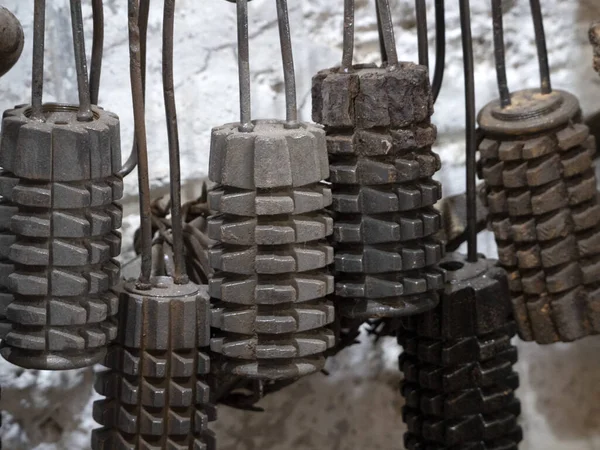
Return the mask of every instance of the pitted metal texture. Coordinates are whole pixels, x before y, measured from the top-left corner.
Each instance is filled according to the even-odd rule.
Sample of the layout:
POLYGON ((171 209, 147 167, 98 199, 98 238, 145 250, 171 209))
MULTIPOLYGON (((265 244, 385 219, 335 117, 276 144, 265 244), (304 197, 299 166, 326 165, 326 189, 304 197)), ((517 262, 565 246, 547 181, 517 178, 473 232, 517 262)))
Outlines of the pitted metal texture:
POLYGON ((600 22, 595 22, 597 23, 592 24, 590 28, 589 35, 590 43, 592 44, 594 52, 594 58, 593 62, 594 68, 600 74, 600 22))
POLYGON ((519 380, 514 368, 517 358, 517 350, 510 342, 516 331, 516 324, 511 320, 510 295, 505 271, 495 266, 495 261, 482 259, 474 263, 468 262, 465 256, 454 253, 445 258, 440 265, 447 271, 448 280, 439 305, 425 314, 403 319, 397 339, 404 349, 399 359, 400 370, 405 374, 400 390, 405 400, 402 417, 408 428, 404 443, 407 449, 516 449, 523 435, 516 421, 520 413, 520 404, 514 392, 519 387, 519 380))
POLYGON ((210 302, 206 287, 193 284, 176 285, 170 277, 157 277, 153 282, 154 288, 149 291, 139 291, 133 282, 127 283, 120 296, 119 336, 108 352, 105 363, 109 370, 99 374, 96 381, 96 391, 107 398, 94 403, 94 419, 104 427, 93 431, 92 450, 181 449, 216 450, 215 438, 207 423, 216 418, 216 408, 211 404, 210 390, 205 378, 210 369, 210 358, 205 351, 209 344, 209 316, 210 302))
POLYGON ((26 368, 46 370, 68 369, 87 366, 100 361, 104 356, 108 345, 116 336, 117 295, 112 290, 120 282, 120 266, 116 259, 120 252, 121 237, 117 229, 121 227, 122 209, 117 202, 123 195, 123 180, 116 174, 120 166, 119 120, 116 116, 99 108, 93 107, 94 120, 85 123, 77 120, 78 107, 47 103, 44 107, 44 121, 32 120, 29 106, 22 106, 4 113, 0 162, 4 170, 0 175, 0 193, 5 203, 3 220, 10 233, 4 233, 2 256, 9 264, 10 272, 1 280, 13 296, 6 308, 6 316, 12 327, 5 337, 2 354, 8 361, 26 368))
POLYGON ((488 105, 479 116, 483 139, 479 145, 480 159, 480 176, 486 181, 487 189, 485 195, 488 208, 488 222, 496 238, 500 262, 509 273, 514 312, 521 339, 546 344, 558 341, 573 341, 588 335, 600 333, 600 294, 598 283, 600 268, 597 260, 600 253, 600 207, 597 200, 596 180, 593 165, 596 143, 587 126, 580 123, 578 106, 574 109, 567 99, 552 114, 562 117, 558 126, 551 122, 531 133, 514 134, 514 130, 501 135, 495 128, 487 129, 487 122, 481 120, 496 106, 488 105))
POLYGON ((215 270, 209 289, 212 300, 211 323, 216 331, 211 340, 211 350, 217 355, 213 371, 261 380, 293 379, 320 370, 324 362, 323 354, 334 345, 334 334, 328 327, 334 320, 334 306, 324 298, 333 291, 333 278, 326 269, 333 261, 333 250, 325 240, 333 231, 333 220, 322 210, 332 202, 331 190, 320 181, 329 175, 324 131, 319 126, 302 124, 296 129, 283 121, 255 120, 252 132, 241 132, 237 123, 213 129, 209 177, 220 185, 209 193, 209 206, 219 213, 208 220, 208 236, 219 243, 209 251, 210 264, 215 270))
POLYGON ((443 272, 435 267, 445 253, 442 243, 434 237, 441 227, 440 213, 432 207, 442 197, 441 184, 431 178, 441 166, 439 157, 431 149, 438 133, 429 120, 433 110, 433 100, 426 67, 410 63, 401 63, 396 66, 380 68, 374 65, 358 65, 346 72, 336 69, 320 71, 313 79, 313 120, 326 126, 330 167, 329 180, 332 184, 333 198, 331 209, 335 220, 332 240, 335 248, 336 302, 341 314, 356 319, 399 317, 422 312, 434 307, 437 302, 437 291, 443 287, 443 272))

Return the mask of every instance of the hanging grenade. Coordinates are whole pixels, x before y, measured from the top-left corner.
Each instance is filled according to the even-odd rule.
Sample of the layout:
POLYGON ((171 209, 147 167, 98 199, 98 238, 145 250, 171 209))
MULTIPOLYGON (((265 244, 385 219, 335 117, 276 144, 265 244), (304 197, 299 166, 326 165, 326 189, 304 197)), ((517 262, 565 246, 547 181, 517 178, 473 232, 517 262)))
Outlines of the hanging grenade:
MULTIPOLYGON (((3 340, 2 356, 10 362, 25 368, 48 370, 70 369, 87 366, 101 361, 111 340, 115 338, 117 329, 113 317, 117 312, 118 298, 112 290, 120 280, 120 265, 114 258, 120 254, 121 237, 117 230, 121 226, 122 208, 116 201, 122 197, 123 181, 117 174, 121 163, 119 121, 116 115, 93 106, 93 118, 90 122, 77 121, 78 106, 46 103, 43 108, 43 121, 32 119, 30 106, 20 106, 5 112, 2 127, 0 194, 4 200, 3 210, 11 209, 10 228, 14 239, 3 233, 3 254, 15 270, 3 279, 14 298, 6 308, 6 317, 13 327, 3 340)), ((8 213, 2 221, 7 223, 8 213)))
POLYGON ((437 305, 437 291, 443 287, 443 273, 434 267, 443 256, 443 244, 432 237, 441 227, 440 214, 432 207, 441 197, 441 185, 431 178, 440 167, 439 157, 430 150, 436 138, 436 129, 430 120, 433 110, 433 97, 426 67, 408 63, 400 63, 392 67, 379 68, 373 65, 355 66, 348 73, 334 68, 321 71, 313 79, 313 120, 326 126, 333 199, 332 209, 335 213, 333 240, 335 248, 336 304, 342 314, 350 318, 396 317, 423 312, 437 305))
POLYGON ((334 334, 326 327, 334 321, 334 306, 324 298, 333 291, 333 277, 327 273, 327 266, 333 262, 333 249, 325 242, 333 227, 333 221, 322 210, 331 203, 331 191, 320 182, 329 175, 324 131, 317 126, 303 123, 294 128, 284 121, 257 120, 251 132, 239 131, 239 124, 231 124, 213 129, 210 162, 210 179, 219 184, 209 195, 210 209, 219 213, 209 219, 208 236, 219 243, 210 250, 210 262, 216 273, 209 283, 213 305, 211 322, 216 331, 211 340, 211 350, 222 357, 216 360, 214 371, 250 378, 268 380, 293 379, 320 370, 324 364, 323 354, 334 345, 334 334))
POLYGON ((511 307, 506 272, 497 266, 494 261, 481 258, 476 262, 470 262, 462 255, 455 253, 447 256, 440 266, 447 270, 447 283, 437 308, 424 314, 403 319, 403 326, 397 338, 404 350, 399 359, 404 378, 401 389, 406 405, 403 410, 403 419, 409 428, 404 440, 407 450, 423 450, 433 448, 488 450, 497 449, 516 450, 523 433, 517 423, 520 405, 514 394, 519 383, 518 376, 513 367, 517 359, 517 350, 510 342, 516 331, 516 325, 511 319, 511 307))
POLYGON ((593 162, 596 144, 587 127, 581 123, 581 113, 578 100, 571 94, 558 90, 543 96, 536 90, 525 90, 513 93, 513 107, 502 109, 497 101, 488 104, 479 114, 482 141, 479 146, 480 158, 480 173, 487 185, 486 198, 489 214, 488 219, 496 239, 500 262, 509 273, 515 318, 522 339, 545 344, 560 341, 571 341, 600 332, 600 291, 597 286, 600 275, 600 215, 593 162))
POLYGON ((210 369, 210 358, 200 349, 209 345, 209 299, 206 288, 191 283, 176 285, 170 277, 157 277, 150 291, 137 290, 135 282, 127 283, 121 295, 119 319, 119 337, 109 351, 105 364, 111 369, 98 375, 96 382, 96 391, 107 398, 94 403, 93 418, 104 427, 93 432, 92 450, 132 449, 144 448, 216 450, 215 436, 208 428, 208 422, 216 418, 216 410, 210 403, 209 387, 204 378, 210 369))

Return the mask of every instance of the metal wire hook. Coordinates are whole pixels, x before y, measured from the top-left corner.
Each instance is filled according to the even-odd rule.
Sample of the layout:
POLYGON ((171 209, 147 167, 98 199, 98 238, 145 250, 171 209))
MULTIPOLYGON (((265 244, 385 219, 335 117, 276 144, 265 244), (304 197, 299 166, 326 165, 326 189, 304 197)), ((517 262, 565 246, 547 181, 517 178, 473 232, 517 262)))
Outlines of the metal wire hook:
POLYGON ((128 0, 128 18, 130 61, 130 72, 135 129, 138 166, 139 197, 141 228, 141 269, 137 285, 138 289, 148 290, 152 288, 150 281, 152 270, 152 242, 151 209, 146 132, 141 63, 141 53, 139 19, 140 12, 137 0, 128 0))
POLYGON ((173 281, 177 284, 185 284, 189 282, 184 261, 184 244, 181 205, 181 183, 179 138, 176 107, 173 72, 174 34, 175 0, 164 0, 162 69, 163 89, 169 149, 171 212, 171 227, 173 239, 173 281))
POLYGON ((75 62, 77 77, 79 100, 79 111, 77 115, 78 121, 93 121, 93 114, 91 108, 90 90, 88 80, 87 64, 85 46, 85 37, 84 33, 81 0, 70 0, 71 18, 72 27, 75 62))

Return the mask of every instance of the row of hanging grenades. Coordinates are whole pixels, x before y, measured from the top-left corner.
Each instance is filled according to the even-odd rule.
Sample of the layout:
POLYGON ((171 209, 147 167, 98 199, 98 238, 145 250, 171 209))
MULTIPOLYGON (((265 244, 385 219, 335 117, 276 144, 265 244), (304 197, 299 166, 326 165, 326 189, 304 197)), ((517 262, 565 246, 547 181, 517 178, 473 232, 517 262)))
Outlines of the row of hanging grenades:
POLYGON ((3 321, 8 324, 1 355, 25 368, 64 369, 87 366, 103 359, 110 342, 117 338, 105 362, 113 370, 99 377, 97 389, 108 398, 96 404, 93 417, 105 427, 94 432, 93 449, 176 448, 211 448, 216 444, 205 423, 214 416, 205 379, 211 363, 214 378, 230 375, 266 380, 294 379, 322 369, 326 352, 336 345, 334 319, 403 318, 398 340, 405 350, 400 360, 406 404, 403 415, 409 429, 405 443, 408 449, 457 448, 506 450, 517 446, 522 434, 516 423, 520 405, 513 394, 519 380, 512 367, 518 357, 510 341, 518 326, 521 338, 542 343, 573 340, 600 331, 600 310, 597 293, 600 268, 600 212, 592 163, 595 141, 582 121, 577 99, 560 90, 544 97, 533 91, 517 92, 522 109, 505 111, 494 101, 481 112, 480 172, 486 182, 486 199, 503 269, 481 256, 475 263, 458 254, 444 257, 443 244, 436 238, 442 219, 433 206, 441 197, 441 186, 431 178, 440 167, 439 157, 431 151, 437 133, 430 120, 433 104, 427 68, 404 62, 395 67, 360 66, 346 74, 330 69, 316 75, 313 86, 313 119, 326 128, 304 123, 293 126, 277 120, 255 120, 253 132, 240 131, 235 123, 213 130, 209 178, 219 185, 209 193, 210 208, 220 213, 210 218, 209 236, 220 243, 209 251, 215 273, 207 289, 213 305, 208 313, 208 294, 196 298, 196 327, 214 330, 210 340, 211 358, 197 349, 209 339, 197 339, 180 348, 156 336, 164 332, 200 335, 198 328, 181 326, 186 315, 145 307, 144 299, 121 310, 115 290, 120 280, 118 256, 122 189, 118 118, 97 107, 93 122, 77 122, 75 106, 45 105, 46 122, 32 121, 28 105, 4 113, 2 132, 0 192, 3 197, 0 242, 3 321), (113 318, 119 313, 120 329, 113 318))

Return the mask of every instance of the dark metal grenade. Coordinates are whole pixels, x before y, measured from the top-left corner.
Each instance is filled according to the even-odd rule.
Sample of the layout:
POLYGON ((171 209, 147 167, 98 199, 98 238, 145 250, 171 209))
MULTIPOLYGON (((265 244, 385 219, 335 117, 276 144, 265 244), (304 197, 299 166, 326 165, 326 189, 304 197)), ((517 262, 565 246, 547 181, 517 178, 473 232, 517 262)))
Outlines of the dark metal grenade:
POLYGON ((435 267, 444 254, 443 244, 433 237, 441 227, 440 214, 432 207, 441 197, 441 185, 431 178, 440 167, 439 157, 430 150, 436 138, 436 129, 430 120, 433 110, 433 101, 427 68, 410 63, 401 63, 396 66, 380 68, 373 65, 359 65, 346 72, 334 68, 319 72, 313 79, 313 120, 324 125, 326 129, 333 198, 332 209, 335 219, 333 241, 335 247, 336 305, 342 315, 352 318, 398 317, 423 312, 437 305, 437 292, 443 285, 443 273, 435 267))
POLYGON ((2 123, 0 194, 3 198, 3 224, 10 223, 11 236, 3 232, 1 255, 15 268, 3 280, 13 297, 6 309, 6 317, 12 327, 4 339, 1 353, 6 360, 22 367, 46 370, 69 369, 88 366, 101 361, 111 340, 115 338, 117 330, 113 317, 117 314, 118 299, 113 289, 120 280, 120 265, 114 258, 120 254, 121 237, 117 229, 121 226, 122 208, 116 201, 122 197, 123 183, 117 173, 121 165, 119 120, 115 115, 93 106, 93 121, 81 122, 77 120, 78 106, 46 103, 43 108, 43 121, 31 119, 31 107, 24 105, 5 112, 2 123))
POLYGON ((216 418, 216 410, 210 402, 210 390, 205 378, 210 369, 210 358, 204 350, 209 344, 209 299, 206 286, 198 286, 192 283, 177 286, 170 277, 157 277, 151 291, 138 290, 134 282, 127 282, 121 294, 119 320, 119 336, 110 349, 105 362, 109 369, 99 374, 95 386, 97 392, 107 398, 95 402, 93 411, 94 419, 103 426, 92 433, 92 450, 178 449, 216 450, 215 436, 208 428, 208 422, 216 418))
POLYGON ((476 262, 468 262, 465 256, 455 253, 445 258, 441 265, 447 272, 447 283, 437 308, 421 315, 403 319, 398 339, 403 348, 399 361, 401 370, 404 374, 401 391, 406 403, 403 409, 403 417, 408 429, 405 439, 406 449, 413 450, 440 448, 490 450, 495 449, 516 450, 523 433, 516 421, 520 412, 520 404, 514 393, 520 382, 513 366, 517 360, 517 350, 510 342, 517 330, 512 315, 506 272, 497 266, 495 261, 481 258, 476 262))
POLYGON ((534 90, 525 90, 513 94, 513 106, 502 109, 497 101, 487 105, 479 114, 479 123, 482 140, 479 145, 480 173, 487 185, 488 220, 496 238, 500 263, 508 270, 515 318, 522 339, 544 344, 560 341, 571 341, 600 332, 600 208, 597 199, 596 179, 593 164, 596 144, 586 125, 582 124, 579 102, 572 94, 557 90, 545 96, 534 90))
POLYGON ((324 131, 318 126, 303 123, 296 127, 278 120, 257 120, 251 132, 239 131, 239 124, 231 124, 213 129, 210 160, 210 179, 219 185, 209 193, 209 208, 219 213, 208 220, 208 236, 219 243, 210 250, 210 264, 216 271, 209 283, 209 291, 213 302, 211 324, 215 331, 211 340, 211 349, 216 356, 212 372, 264 380, 293 379, 320 370, 324 363, 324 353, 334 345, 334 335, 328 327, 334 320, 334 307, 325 297, 333 291, 333 278, 326 267, 333 262, 333 250, 326 241, 333 229, 333 220, 323 211, 331 202, 331 191, 320 182, 329 175, 324 131))

